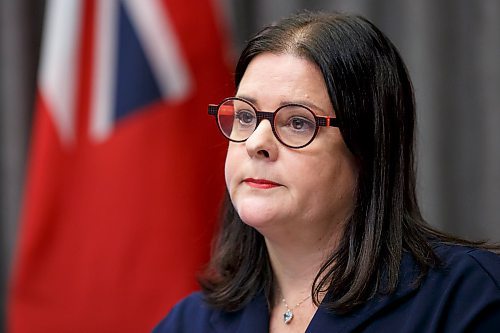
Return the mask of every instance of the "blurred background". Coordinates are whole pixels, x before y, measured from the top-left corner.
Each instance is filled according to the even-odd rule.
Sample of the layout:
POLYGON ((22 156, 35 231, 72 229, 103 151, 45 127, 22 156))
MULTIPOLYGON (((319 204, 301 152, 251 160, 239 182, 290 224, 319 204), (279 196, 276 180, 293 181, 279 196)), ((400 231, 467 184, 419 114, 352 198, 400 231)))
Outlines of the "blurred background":
MULTIPOLYGON (((422 210, 429 223, 446 231, 472 239, 487 239, 500 242, 500 44, 500 0, 422 0, 418 1, 404 0, 272 0, 219 0, 215 6, 216 17, 228 42, 225 54, 231 68, 234 64, 235 58, 247 38, 261 27, 302 8, 342 11, 364 15, 377 25, 397 46, 409 69, 416 92, 418 120, 418 190, 422 210)), ((34 116, 36 91, 44 22, 46 1, 0 0, 0 278, 2 315, 0 322, 4 328, 5 319, 7 280, 12 271, 13 256, 17 248, 28 154, 34 116)))

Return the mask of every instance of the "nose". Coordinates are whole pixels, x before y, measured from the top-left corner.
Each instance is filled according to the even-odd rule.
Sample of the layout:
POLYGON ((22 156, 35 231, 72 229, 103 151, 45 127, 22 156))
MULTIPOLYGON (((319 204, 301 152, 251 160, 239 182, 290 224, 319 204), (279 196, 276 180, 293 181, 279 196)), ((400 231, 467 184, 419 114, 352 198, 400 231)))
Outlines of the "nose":
POLYGON ((266 160, 272 161, 276 160, 278 153, 278 143, 276 138, 274 135, 270 121, 264 118, 259 124, 255 130, 245 142, 247 151, 250 157, 255 158, 268 159, 266 160))

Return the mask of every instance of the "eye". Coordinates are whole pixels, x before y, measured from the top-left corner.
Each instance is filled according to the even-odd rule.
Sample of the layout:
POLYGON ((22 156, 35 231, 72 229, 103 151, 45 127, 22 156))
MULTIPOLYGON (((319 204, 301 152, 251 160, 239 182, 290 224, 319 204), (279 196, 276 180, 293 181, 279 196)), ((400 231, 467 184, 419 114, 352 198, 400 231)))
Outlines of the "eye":
POLYGON ((287 125, 288 126, 297 131, 308 131, 315 128, 315 125, 309 119, 299 116, 296 116, 289 118, 287 125))
POLYGON ((246 110, 238 110, 235 115, 235 118, 238 119, 240 124, 245 125, 250 125, 254 123, 255 119, 255 115, 253 112, 246 110))
POLYGON ((291 119, 290 123, 291 123, 292 128, 299 130, 303 128, 305 125, 304 119, 298 118, 297 117, 292 119, 291 119))

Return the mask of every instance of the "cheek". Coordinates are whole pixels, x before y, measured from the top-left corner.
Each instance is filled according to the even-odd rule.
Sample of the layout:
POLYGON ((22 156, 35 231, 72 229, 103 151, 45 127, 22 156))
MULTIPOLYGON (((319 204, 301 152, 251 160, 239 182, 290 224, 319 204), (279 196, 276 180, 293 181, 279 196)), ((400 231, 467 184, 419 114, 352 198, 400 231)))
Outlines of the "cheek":
POLYGON ((230 143, 228 149, 225 162, 225 179, 227 188, 230 194, 231 194, 232 182, 234 179, 237 167, 240 162, 241 158, 239 156, 237 147, 235 147, 233 143, 230 143))
POLYGON ((233 177, 233 172, 231 164, 226 157, 225 168, 225 181, 227 189, 230 191, 230 184, 231 180, 233 177))
POLYGON ((313 175, 310 179, 309 190, 314 192, 312 194, 316 200, 330 200, 342 202, 353 200, 353 194, 355 190, 358 169, 354 158, 343 144, 339 143, 331 148, 333 149, 315 161, 316 162, 312 170, 307 170, 308 173, 313 175))
POLYGON ((351 154, 342 150, 338 150, 336 154, 338 157, 330 162, 333 167, 325 174, 325 182, 329 182, 332 186, 334 196, 333 200, 339 200, 340 203, 347 203, 355 199, 353 195, 355 191, 358 169, 355 161, 351 154))

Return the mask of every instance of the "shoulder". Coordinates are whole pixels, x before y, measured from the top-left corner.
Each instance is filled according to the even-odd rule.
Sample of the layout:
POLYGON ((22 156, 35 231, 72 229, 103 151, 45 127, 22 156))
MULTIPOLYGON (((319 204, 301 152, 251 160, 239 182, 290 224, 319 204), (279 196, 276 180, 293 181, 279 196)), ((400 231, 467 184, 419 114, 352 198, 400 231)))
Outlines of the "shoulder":
POLYGON ((448 278, 459 277, 468 281, 475 281, 485 283, 500 292, 500 256, 492 252, 480 249, 455 245, 438 244, 434 248, 436 253, 442 262, 442 266, 430 273, 433 274, 441 274, 448 278))
POLYGON ((500 257, 492 252, 479 249, 461 246, 439 244, 435 247, 435 251, 443 263, 430 271, 417 292, 417 298, 420 304, 426 304, 426 308, 419 309, 432 319, 442 332, 489 332, 496 327, 500 327, 500 257))
POLYGON ((368 332, 388 331, 390 327, 399 332, 440 333, 470 332, 477 333, 496 332, 500 326, 500 257, 494 253, 474 248, 438 243, 433 243, 434 252, 441 259, 441 264, 430 269, 422 280, 418 280, 420 272, 415 260, 409 253, 405 253, 401 264, 399 284, 396 291, 371 300, 356 316, 367 319, 362 323, 368 332))
POLYGON ((177 333, 188 332, 210 332, 210 319, 213 309, 204 301, 202 292, 195 292, 185 298, 175 305, 165 318, 154 328, 153 333, 166 333, 173 332, 177 333))
POLYGON ((467 302, 471 304, 477 304, 500 300, 500 257, 495 253, 480 249, 456 245, 438 244, 433 247, 436 255, 440 258, 441 262, 438 266, 431 269, 423 282, 420 292, 427 292, 435 297, 452 297, 460 303, 467 302))

